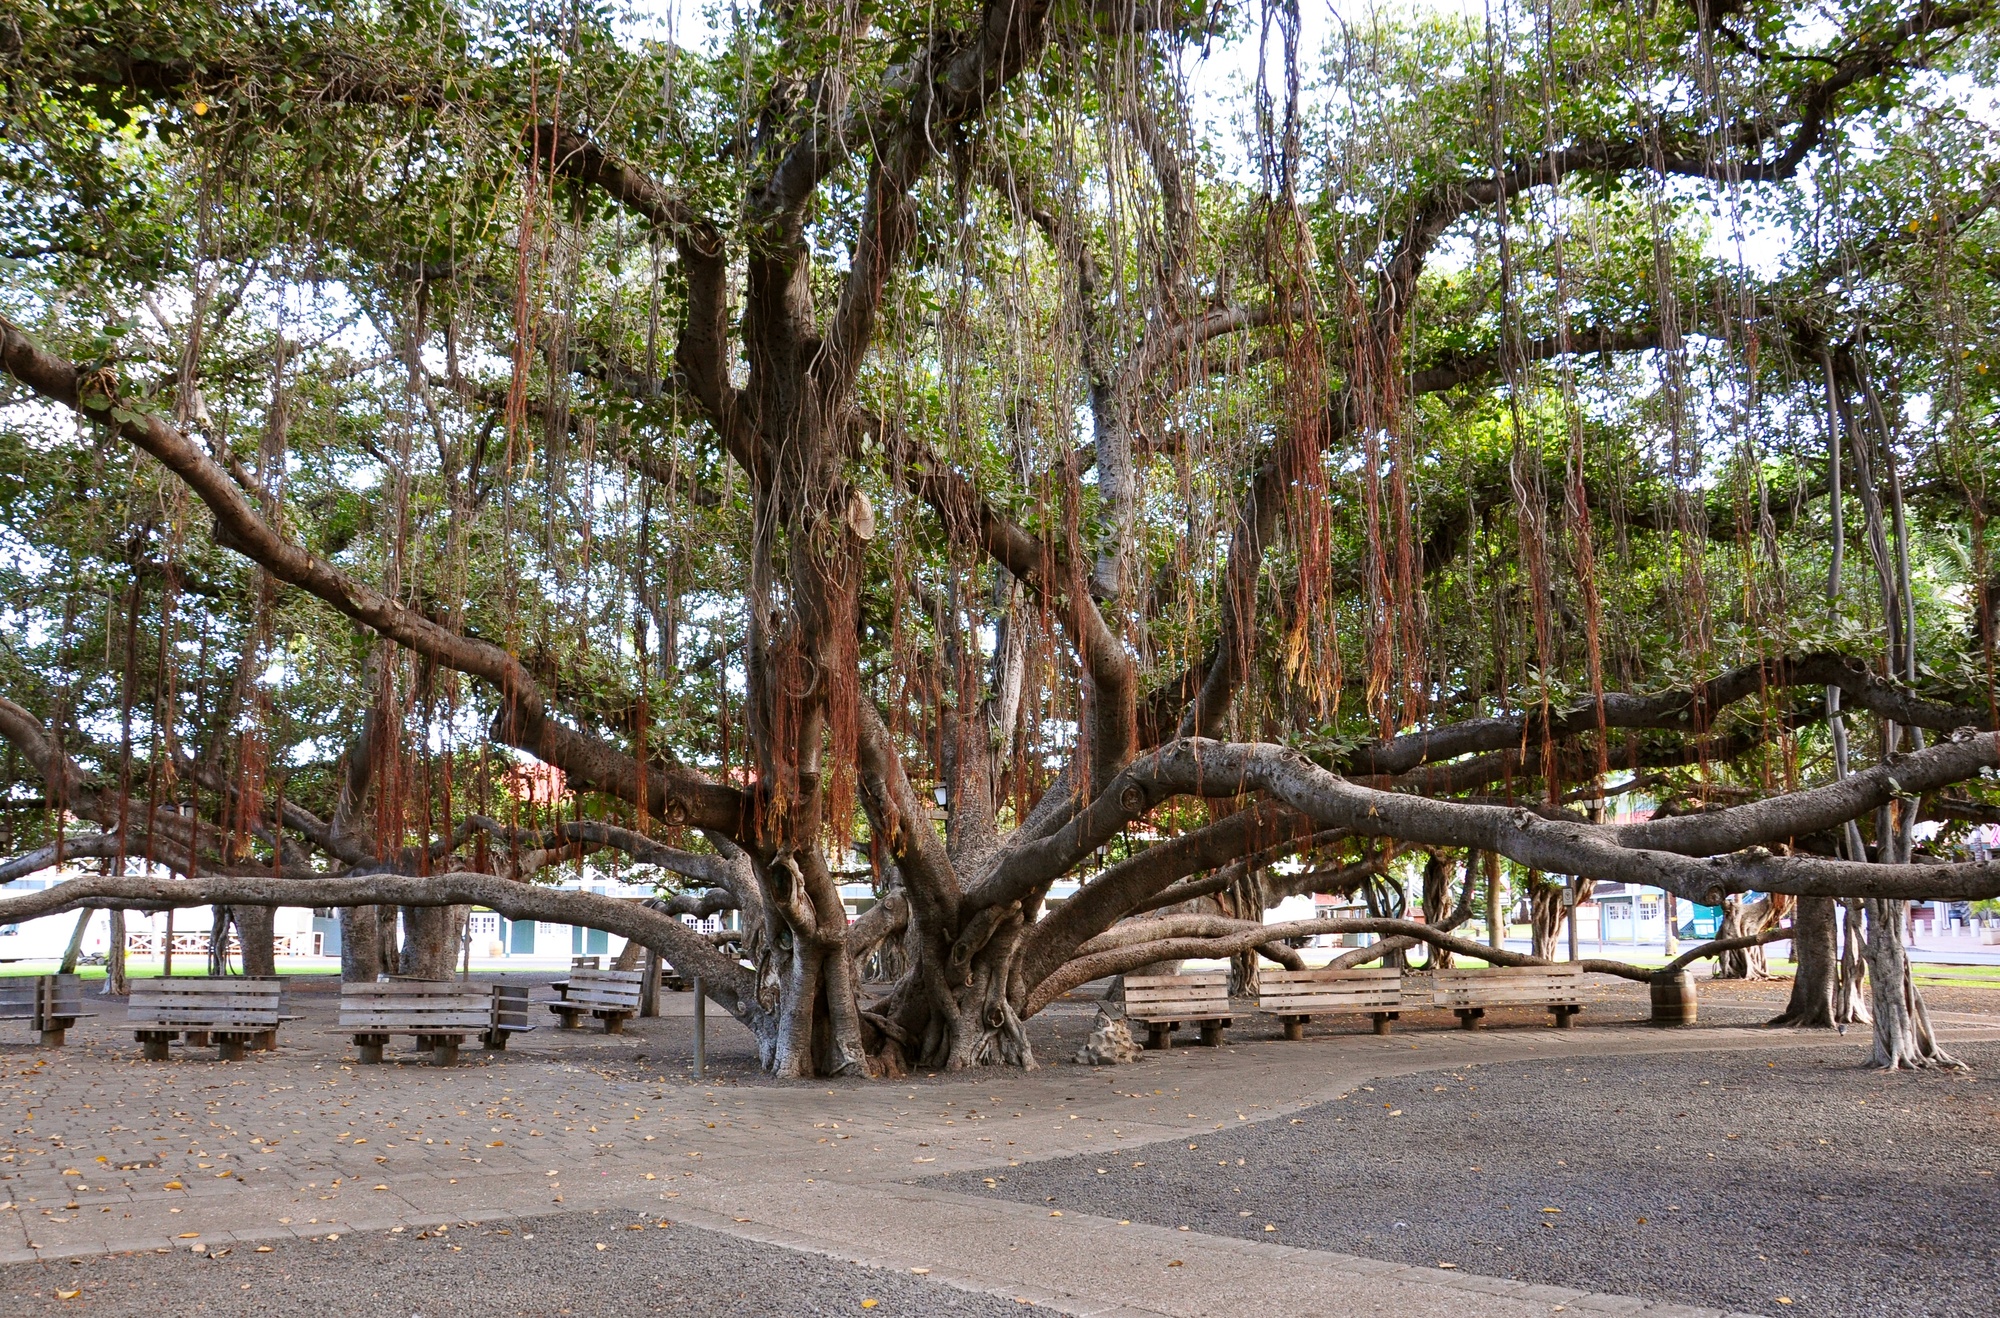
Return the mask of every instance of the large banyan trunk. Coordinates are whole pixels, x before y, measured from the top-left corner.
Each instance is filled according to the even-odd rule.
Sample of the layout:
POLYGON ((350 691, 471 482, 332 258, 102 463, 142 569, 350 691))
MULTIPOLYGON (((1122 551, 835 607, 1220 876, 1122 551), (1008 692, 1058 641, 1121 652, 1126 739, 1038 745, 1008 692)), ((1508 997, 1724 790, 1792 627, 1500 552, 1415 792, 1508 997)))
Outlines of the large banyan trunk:
POLYGON ((1792 928, 1792 941, 1797 969, 1786 1009, 1768 1024, 1804 1028, 1833 1028, 1837 1023, 1836 1013, 1840 976, 1840 952, 1835 899, 1828 897, 1801 897, 1798 902, 1792 928))
MULTIPOLYGON (((1734 895, 1724 898, 1724 918, 1718 933, 1718 938, 1727 939, 1746 936, 1764 929, 1772 911, 1772 904, 1768 897, 1746 904, 1734 895)), ((1770 979, 1764 949, 1761 945, 1755 947, 1734 949, 1719 955, 1713 978, 1726 980, 1765 980, 1770 979)))
POLYGON ((1903 941, 1903 929, 1908 916, 1908 902, 1882 899, 1865 900, 1867 923, 1866 955, 1871 986, 1874 1021, 1874 1046, 1869 1065, 1884 1070, 1963 1067, 1961 1063, 1943 1050, 1936 1038, 1924 1002, 1914 983, 1903 941))
POLYGON ((380 951, 381 947, 380 918, 383 907, 340 907, 342 980, 348 982, 374 982, 384 969, 380 951))
POLYGON ((270 976, 276 974, 275 949, 275 909, 268 907, 237 907, 232 909, 242 948, 242 972, 250 976, 270 976))
POLYGON ((403 940, 396 973, 409 978, 438 980, 451 978, 459 959, 461 930, 466 908, 456 907, 402 908, 403 940))

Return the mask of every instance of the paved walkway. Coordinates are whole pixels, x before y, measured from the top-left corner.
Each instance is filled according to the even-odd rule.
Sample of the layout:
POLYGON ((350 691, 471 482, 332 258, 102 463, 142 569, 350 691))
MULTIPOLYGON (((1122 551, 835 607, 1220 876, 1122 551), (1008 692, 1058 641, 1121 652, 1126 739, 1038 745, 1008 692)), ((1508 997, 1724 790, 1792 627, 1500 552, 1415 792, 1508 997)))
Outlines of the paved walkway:
MULTIPOLYGON (((625 1038, 538 1031, 524 1049, 447 1071, 404 1061, 365 1069, 310 1010, 277 1051, 227 1065, 177 1049, 172 1062, 148 1065, 114 1022, 89 1022, 63 1051, 6 1050, 0 1061, 0 1264, 109 1252, 218 1248, 288 1236, 324 1241, 349 1233, 603 1208, 674 1221, 889 1269, 927 1269, 930 1278, 1080 1314, 1133 1315, 1458 1313, 1543 1316, 1556 1311, 1680 1315, 1712 1312, 1100 1218, 945 1192, 925 1177, 1201 1136, 1248 1121, 1273 1120, 1382 1076, 1487 1063, 1726 1048, 1825 1047, 1828 1035, 1727 1027, 1438 1030, 1380 1039, 1364 1035, 1153 1054, 1128 1067, 986 1074, 914 1085, 703 1086, 632 1079, 634 1058, 685 1046, 685 1020, 636 1021, 625 1038)), ((1943 1024, 1954 1037, 2000 1038, 2000 1019, 1950 1015, 1943 1024)))

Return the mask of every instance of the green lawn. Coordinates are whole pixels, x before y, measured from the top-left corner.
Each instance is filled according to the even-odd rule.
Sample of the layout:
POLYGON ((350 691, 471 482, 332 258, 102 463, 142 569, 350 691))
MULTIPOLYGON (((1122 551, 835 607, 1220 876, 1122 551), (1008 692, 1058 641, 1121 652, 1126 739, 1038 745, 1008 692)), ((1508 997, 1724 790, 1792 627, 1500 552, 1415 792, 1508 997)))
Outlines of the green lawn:
MULTIPOLYGON (((52 959, 45 961, 22 961, 0 965, 0 977, 33 976, 56 973, 60 961, 52 959)), ((163 959, 158 957, 127 957, 127 978, 146 978, 161 976, 163 968, 163 959)), ((174 969, 174 977, 198 977, 208 975, 206 957, 199 955, 183 955, 176 953, 174 969)), ((338 975, 340 970, 338 963, 281 968, 281 973, 289 975, 338 975)), ((102 980, 107 972, 104 966, 79 967, 77 974, 84 980, 102 980)))

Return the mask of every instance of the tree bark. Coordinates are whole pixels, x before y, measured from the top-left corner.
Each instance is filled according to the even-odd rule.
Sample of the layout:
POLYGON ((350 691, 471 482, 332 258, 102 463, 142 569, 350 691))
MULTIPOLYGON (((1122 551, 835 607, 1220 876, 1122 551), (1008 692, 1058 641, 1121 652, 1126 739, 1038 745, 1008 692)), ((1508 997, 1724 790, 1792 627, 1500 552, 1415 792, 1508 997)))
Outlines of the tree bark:
POLYGON ((396 973, 407 978, 438 980, 451 978, 457 965, 464 908, 453 906, 402 908, 403 940, 396 973))
POLYGON ((1792 944, 1796 970, 1787 1007, 1769 1025, 1800 1028, 1834 1028, 1840 971, 1840 949, 1834 898, 1826 897, 1804 897, 1799 899, 1794 915, 1792 944))
POLYGON ((1840 904, 1841 948, 1836 992, 1835 1025, 1871 1023, 1872 1015, 1869 1007, 1866 983, 1867 970, 1864 934, 1864 909, 1861 900, 1849 900, 1840 904))
POLYGON ((75 973, 80 955, 82 943, 89 922, 96 909, 87 907, 79 911, 71 936, 59 964, 59 974, 71 974, 75 973))
POLYGON ((1564 887, 1546 882, 1543 874, 1531 870, 1526 878, 1530 898, 1531 954, 1540 961, 1554 961, 1556 940, 1562 922, 1564 887))
POLYGON ((1962 1070, 1964 1065, 1945 1051, 1938 1042, 1922 998, 1914 983, 1903 940, 1909 904, 1903 901, 1868 899, 1865 903, 1867 923, 1866 951, 1874 1020, 1874 1044, 1869 1065, 1884 1070, 1945 1068, 1962 1070))
POLYGON ((276 974, 275 947, 275 909, 266 907, 244 907, 235 910, 232 915, 242 943, 242 973, 248 976, 270 976, 276 974))
POLYGON ((121 910, 111 910, 110 915, 110 942, 107 954, 107 972, 103 992, 107 995, 122 996, 128 993, 125 944, 126 940, 125 913, 121 910))
POLYGON ((342 939, 341 956, 343 982, 374 982, 383 971, 379 925, 381 908, 373 906, 339 907, 339 917, 342 939))
MULTIPOLYGON (((1768 922, 1772 909, 1770 899, 1765 898, 1753 903, 1746 903, 1732 894, 1724 899, 1724 918, 1717 937, 1724 939, 1734 939, 1763 928, 1768 922)), ((1754 946, 1729 952, 1720 957, 1713 977, 1717 979, 1760 981, 1770 979, 1762 946, 1754 946)))

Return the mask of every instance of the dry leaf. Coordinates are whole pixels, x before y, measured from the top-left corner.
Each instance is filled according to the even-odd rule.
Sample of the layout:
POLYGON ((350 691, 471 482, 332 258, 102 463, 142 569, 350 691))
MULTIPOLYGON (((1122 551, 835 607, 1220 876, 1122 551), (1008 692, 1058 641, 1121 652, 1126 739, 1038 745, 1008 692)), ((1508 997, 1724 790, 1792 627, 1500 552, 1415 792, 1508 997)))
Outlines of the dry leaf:
POLYGON ((80 1289, 73 1289, 65 1291, 58 1291, 56 1294, 59 1299, 67 1300, 79 1297, 81 1293, 80 1289))

